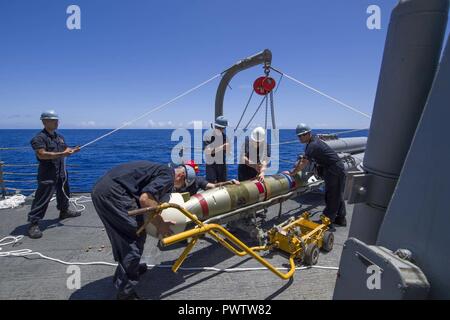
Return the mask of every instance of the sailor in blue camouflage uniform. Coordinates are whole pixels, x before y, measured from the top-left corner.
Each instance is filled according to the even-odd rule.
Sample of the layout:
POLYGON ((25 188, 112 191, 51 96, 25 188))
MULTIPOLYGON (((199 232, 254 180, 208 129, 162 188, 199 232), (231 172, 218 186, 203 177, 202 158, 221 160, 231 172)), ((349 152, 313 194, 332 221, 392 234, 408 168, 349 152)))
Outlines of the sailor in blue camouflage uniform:
MULTIPOLYGON (((147 270, 147 264, 139 262, 143 253, 146 236, 145 231, 138 235, 137 231, 144 223, 144 215, 129 216, 127 212, 138 208, 155 207, 160 203, 167 201, 174 188, 182 188, 193 183, 195 179, 195 170, 189 166, 179 166, 174 168, 167 165, 155 163, 148 161, 136 161, 117 166, 106 173, 95 185, 92 192, 92 200, 95 208, 103 224, 111 242, 113 255, 118 264, 113 280, 115 286, 118 290, 117 299, 122 300, 138 300, 139 298, 135 290, 141 275, 147 270)), ((156 215, 151 222, 156 228, 159 235, 166 236, 172 234, 170 227, 174 223, 170 221, 164 221, 160 215, 156 215)))
POLYGON ((312 161, 314 161, 322 173, 322 177, 325 183, 325 199, 326 207, 322 213, 331 220, 332 224, 329 228, 333 228, 333 224, 343 226, 347 226, 346 217, 346 210, 345 203, 343 199, 343 195, 345 183, 345 175, 344 164, 335 151, 319 138, 311 133, 311 128, 304 124, 299 124, 296 129, 296 133, 301 143, 305 144, 304 156, 300 157, 295 167, 291 172, 292 175, 302 170, 312 161))
POLYGON ((63 136, 55 131, 58 127, 59 119, 58 115, 53 111, 47 111, 42 113, 40 118, 45 128, 37 134, 31 141, 31 145, 36 154, 36 157, 39 163, 37 179, 38 185, 32 205, 31 210, 28 215, 28 220, 30 224, 28 228, 28 235, 32 238, 36 239, 42 237, 42 232, 39 227, 39 221, 44 218, 49 203, 56 190, 57 209, 61 212, 59 218, 62 219, 75 217, 81 214, 69 209, 69 198, 70 196, 68 178, 65 166, 64 158, 73 154, 79 151, 80 147, 69 148, 63 136))

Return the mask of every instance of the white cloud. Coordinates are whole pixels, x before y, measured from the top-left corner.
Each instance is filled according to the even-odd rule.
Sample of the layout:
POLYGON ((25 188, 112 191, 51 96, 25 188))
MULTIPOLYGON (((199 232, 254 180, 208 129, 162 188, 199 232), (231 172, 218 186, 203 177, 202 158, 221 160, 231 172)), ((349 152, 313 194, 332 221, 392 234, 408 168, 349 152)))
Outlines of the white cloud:
POLYGON ((202 120, 192 120, 194 121, 189 121, 187 124, 187 128, 193 128, 195 123, 201 123, 202 128, 210 128, 210 126, 211 122, 202 120))
POLYGON ((321 129, 329 129, 334 127, 335 126, 328 124, 330 123, 322 123, 324 122, 320 123, 321 122, 315 123, 314 122, 310 125, 314 128, 321 129))
POLYGON ((150 119, 147 122, 146 127, 149 128, 159 129, 162 128, 193 128, 195 122, 200 122, 203 128, 209 128, 210 126, 210 122, 208 121, 196 120, 186 122, 180 121, 166 120, 168 121, 160 120, 162 121, 157 121, 150 119))
POLYGON ((82 127, 94 127, 96 126, 96 122, 92 120, 88 120, 90 121, 82 121, 81 124, 82 127))

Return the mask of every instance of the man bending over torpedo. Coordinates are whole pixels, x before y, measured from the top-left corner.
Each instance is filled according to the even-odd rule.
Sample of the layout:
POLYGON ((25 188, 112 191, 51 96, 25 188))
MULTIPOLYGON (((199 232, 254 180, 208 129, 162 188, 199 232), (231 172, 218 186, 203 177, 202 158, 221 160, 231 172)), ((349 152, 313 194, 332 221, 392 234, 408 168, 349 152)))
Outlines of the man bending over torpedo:
MULTIPOLYGON (((105 228, 111 243, 114 258, 118 265, 113 280, 115 286, 118 290, 117 299, 122 300, 135 300, 140 299, 134 289, 138 282, 140 277, 147 269, 147 265, 139 262, 143 253, 146 233, 136 234, 137 230, 144 224, 144 215, 129 216, 127 212, 138 208, 155 207, 176 188, 181 188, 192 183, 195 178, 195 170, 189 166, 180 166, 172 169, 167 165, 159 164, 148 161, 137 161, 120 165, 112 169, 99 179, 92 192, 92 198, 94 206, 105 228)), ((164 221, 160 215, 156 215, 151 222, 156 228, 160 236, 167 236, 172 234, 170 227, 174 222, 164 221)))

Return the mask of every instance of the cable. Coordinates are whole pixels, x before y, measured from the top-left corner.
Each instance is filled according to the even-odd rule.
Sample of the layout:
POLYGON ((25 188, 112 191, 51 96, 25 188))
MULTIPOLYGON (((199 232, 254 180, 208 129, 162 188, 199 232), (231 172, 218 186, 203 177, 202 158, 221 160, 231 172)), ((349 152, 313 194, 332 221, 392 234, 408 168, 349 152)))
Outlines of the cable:
POLYGON ((252 87, 251 93, 246 105, 242 114, 238 122, 238 123, 235 128, 234 131, 236 131, 240 124, 243 118, 250 103, 254 93, 254 91, 252 87))
MULTIPOLYGON (((101 261, 87 262, 69 262, 47 256, 39 252, 32 251, 31 249, 24 249, 8 251, 2 251, 2 246, 10 245, 14 245, 23 239, 23 234, 18 236, 7 236, 0 240, 0 257, 23 257, 35 255, 47 260, 65 265, 99 265, 112 266, 116 267, 118 263, 113 263, 101 261)), ((186 271, 205 271, 228 272, 260 271, 268 271, 268 269, 264 267, 233 268, 229 268, 203 267, 180 267, 179 270, 186 271)), ((296 270, 302 270, 314 268, 316 269, 331 270, 338 270, 338 267, 322 266, 315 265, 313 266, 309 266, 297 267, 296 270)), ((150 268, 172 268, 172 265, 158 265, 146 264, 150 268)), ((276 270, 287 270, 287 267, 280 267, 276 270)))
MULTIPOLYGON (((194 87, 177 96, 162 104, 158 106, 136 118, 130 121, 126 122, 121 126, 93 140, 81 146, 80 149, 84 148, 122 129, 143 118, 154 112, 163 108, 171 103, 176 101, 194 91, 205 85, 215 79, 221 76, 221 74, 216 74, 216 75, 194 87)), ((72 198, 68 197, 64 189, 64 187, 67 181, 67 176, 65 158, 64 159, 64 180, 62 186, 62 191, 64 195, 72 205, 74 205, 76 211, 81 212, 85 210, 86 208, 82 203, 91 201, 89 197, 83 196, 76 198, 72 198), (83 201, 84 197, 87 199, 83 201)))
POLYGON ((328 134, 332 134, 336 135, 349 133, 361 131, 368 130, 371 128, 364 128, 362 129, 355 129, 344 131, 342 131, 334 133, 330 133, 328 134))
POLYGON ((335 102, 346 108, 351 110, 365 117, 370 119, 372 117, 371 116, 337 99, 317 89, 310 86, 303 82, 272 67, 269 67, 273 70, 283 75, 287 78, 311 90, 335 102))
POLYGON ((271 111, 272 129, 276 129, 275 113, 274 100, 274 94, 272 90, 269 94, 271 110, 271 111))
POLYGON ((183 97, 205 85, 215 79, 221 76, 221 74, 216 74, 216 75, 194 87, 177 96, 166 102, 158 106, 136 118, 130 121, 126 122, 121 126, 95 139, 81 146, 80 149, 82 149, 118 131, 145 117, 154 112, 161 109, 171 103, 183 97))
POLYGON ((26 146, 28 147, 23 146, 25 147, 1 147, 0 150, 15 150, 24 149, 28 149, 31 147, 26 146))
POLYGON ((280 85, 283 78, 283 74, 281 74, 276 88, 275 89, 274 93, 277 93, 278 90, 280 85))
POLYGON ((258 107, 255 112, 250 119, 244 128, 243 131, 245 131, 248 127, 258 112, 262 105, 265 100, 267 99, 267 95, 265 95, 261 101, 258 107))
POLYGON ((278 159, 278 161, 284 162, 287 163, 295 164, 299 161, 286 160, 282 159, 278 159))
MULTIPOLYGON (((177 96, 145 113, 137 118, 130 121, 126 122, 121 126, 93 140, 81 146, 80 149, 84 148, 124 128, 156 111, 161 109, 171 103, 181 98, 205 85, 221 75, 222 74, 216 74, 216 75, 194 87, 177 96)), ((81 212, 87 208, 81 203, 83 203, 90 201, 90 198, 83 196, 76 198, 71 198, 65 193, 64 187, 67 181, 66 163, 64 157, 64 180, 62 186, 62 191, 64 195, 71 204, 74 205, 76 211, 81 212), (82 199, 86 198, 86 200, 82 199)), ((10 148, 1 148, 4 149, 12 149, 10 148)), ((5 171, 4 174, 8 174, 5 171)))
POLYGON ((267 98, 266 97, 265 104, 265 125, 264 129, 267 131, 268 114, 268 102, 269 102, 267 98))

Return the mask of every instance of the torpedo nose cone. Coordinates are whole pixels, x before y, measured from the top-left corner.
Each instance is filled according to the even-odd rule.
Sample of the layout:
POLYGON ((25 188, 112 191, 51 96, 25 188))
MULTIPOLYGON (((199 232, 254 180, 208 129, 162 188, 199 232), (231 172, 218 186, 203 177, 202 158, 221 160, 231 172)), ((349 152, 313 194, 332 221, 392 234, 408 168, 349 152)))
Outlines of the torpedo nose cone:
MULTIPOLYGON (((170 208, 163 210, 161 214, 162 218, 166 221, 173 221, 175 224, 171 228, 174 234, 179 233, 185 231, 187 223, 190 221, 185 215, 178 210, 173 208, 170 208)), ((166 202, 177 204, 183 206, 184 202, 183 196, 179 193, 172 193, 169 200, 166 202)), ((157 238, 157 232, 156 228, 153 224, 149 223, 146 227, 146 232, 151 236, 157 238)))

